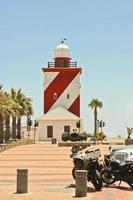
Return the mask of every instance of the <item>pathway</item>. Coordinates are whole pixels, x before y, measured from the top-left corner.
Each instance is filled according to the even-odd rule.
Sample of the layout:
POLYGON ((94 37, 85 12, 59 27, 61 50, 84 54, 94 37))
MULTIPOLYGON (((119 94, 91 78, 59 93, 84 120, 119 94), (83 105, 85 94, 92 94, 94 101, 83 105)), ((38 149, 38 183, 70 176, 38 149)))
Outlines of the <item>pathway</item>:
MULTIPOLYGON (((40 143, 21 146, 16 147, 0 153, 0 194, 4 200, 39 200, 65 200, 74 199, 75 191, 74 185, 74 181, 71 175, 71 170, 73 165, 72 160, 70 157, 70 147, 59 147, 48 142, 44 143, 40 143), (17 169, 21 169, 22 168, 27 168, 29 173, 29 193, 25 194, 15 194, 16 190, 16 173, 17 169)), ((95 191, 91 183, 88 183, 88 193, 86 197, 82 199, 99 200, 133 200, 133 193, 125 183, 122 183, 121 187, 118 189, 115 185, 109 188, 103 188, 102 191, 98 192, 95 191)), ((102 146, 101 150, 103 154, 107 154, 108 146, 102 146)), ((81 199, 80 197, 75 199, 81 199)))

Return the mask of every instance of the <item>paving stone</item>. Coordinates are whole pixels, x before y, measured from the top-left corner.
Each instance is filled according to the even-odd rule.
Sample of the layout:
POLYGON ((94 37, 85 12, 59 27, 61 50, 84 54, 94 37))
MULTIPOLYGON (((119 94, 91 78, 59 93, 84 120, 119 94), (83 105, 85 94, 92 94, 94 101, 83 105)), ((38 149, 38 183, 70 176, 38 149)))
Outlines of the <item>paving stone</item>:
MULTIPOLYGON (((0 192, 2 199, 7 200, 66 200, 70 200, 74 199, 75 193, 75 182, 72 177, 71 172, 73 165, 72 159, 70 157, 71 147, 58 147, 58 144, 51 145, 51 142, 44 142, 46 143, 41 143, 19 146, 14 147, 0 153, 0 192), (27 194, 16 194, 16 180, 17 168, 22 168, 24 167, 28 169, 28 177, 29 181, 28 192, 27 194)), ((87 196, 82 199, 93 200, 133 200, 133 192, 129 188, 126 183, 122 182, 121 188, 116 187, 117 184, 111 187, 103 188, 101 192, 96 192, 92 184, 88 182, 88 189, 87 196)), ((100 147, 103 158, 103 154, 108 154, 108 145, 99 145, 96 147, 100 147)), ((78 199, 82 198, 75 198, 78 199)))

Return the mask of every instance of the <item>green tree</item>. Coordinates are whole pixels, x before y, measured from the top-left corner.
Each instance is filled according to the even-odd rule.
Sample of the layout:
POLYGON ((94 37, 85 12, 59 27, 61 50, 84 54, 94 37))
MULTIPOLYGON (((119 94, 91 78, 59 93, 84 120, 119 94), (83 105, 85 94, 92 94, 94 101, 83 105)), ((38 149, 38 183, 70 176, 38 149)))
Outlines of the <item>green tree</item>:
POLYGON ((28 116, 33 114, 33 110, 31 102, 32 102, 31 98, 28 98, 21 90, 20 88, 18 91, 17 91, 13 89, 11 89, 11 96, 13 100, 16 104, 14 108, 14 112, 15 111, 13 115, 12 116, 12 138, 13 138, 21 139, 21 120, 22 116, 28 116))
POLYGON ((1 89, 3 88, 1 86, 0 89, 0 143, 3 143, 3 139, 5 139, 6 142, 10 137, 10 114, 12 111, 13 103, 14 103, 11 98, 9 94, 1 89), (5 126, 5 132, 4 129, 4 124, 5 126))
POLYGON ((103 103, 97 98, 93 98, 89 104, 87 105, 90 107, 93 109, 94 109, 94 135, 96 138, 97 132, 97 110, 98 108, 102 108, 103 107, 103 103))
POLYGON ((21 89, 17 90, 13 89, 12 88, 10 94, 4 91, 3 92, 2 85, 0 85, 0 143, 3 143, 3 140, 8 141, 11 135, 12 137, 12 138, 16 139, 16 136, 19 140, 21 137, 21 117, 24 116, 31 116, 33 113, 32 105, 31 102, 32 102, 31 98, 28 98, 25 94, 21 92, 21 89), (12 117, 12 132, 11 134, 10 127, 10 120, 12 117))
POLYGON ((127 127, 127 131, 128 135, 127 139, 131 139, 131 135, 133 132, 133 128, 129 127, 127 127))
POLYGON ((8 141, 9 140, 11 135, 10 128, 10 116, 14 114, 14 112, 13 108, 14 108, 16 104, 15 103, 11 98, 11 95, 8 93, 6 92, 4 93, 5 97, 5 102, 7 102, 6 105, 6 109, 4 115, 5 128, 4 137, 5 141, 8 141))
POLYGON ((19 105, 18 113, 17 122, 17 139, 20 139, 21 137, 21 120, 22 116, 29 116, 33 115, 33 110, 31 102, 32 102, 32 99, 27 97, 26 96, 25 94, 20 91, 22 90, 19 90, 18 93, 17 98, 19 105))
POLYGON ((106 134, 105 136, 104 132, 98 132, 96 136, 97 140, 99 141, 100 140, 102 144, 102 141, 106 138, 106 134))
POLYGON ((16 90, 12 88, 11 90, 11 94, 10 92, 12 100, 15 102, 13 109, 14 112, 11 114, 12 118, 12 134, 11 134, 13 139, 16 139, 16 127, 17 129, 16 124, 18 114, 19 106, 18 102, 17 95, 19 91, 20 90, 16 91, 16 90))
POLYGON ((3 136, 4 128, 3 119, 4 121, 3 116, 3 108, 4 98, 4 94, 2 89, 2 85, 0 85, 0 143, 3 143, 3 136))

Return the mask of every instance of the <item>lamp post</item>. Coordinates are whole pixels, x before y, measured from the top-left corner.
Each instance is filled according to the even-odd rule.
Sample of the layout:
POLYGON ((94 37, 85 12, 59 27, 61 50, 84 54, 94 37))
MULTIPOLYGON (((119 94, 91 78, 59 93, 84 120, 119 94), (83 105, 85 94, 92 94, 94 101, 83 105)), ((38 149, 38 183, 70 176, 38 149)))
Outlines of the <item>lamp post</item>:
POLYGON ((34 143, 35 145, 36 133, 36 127, 34 125, 34 143))
POLYGON ((35 145, 36 137, 36 128, 38 127, 38 123, 35 119, 34 121, 34 143, 35 145))
POLYGON ((79 135, 80 133, 81 124, 80 119, 78 122, 77 120, 76 126, 79 130, 79 135))
POLYGON ((32 121, 30 116, 27 116, 27 128, 28 136, 27 134, 29 140, 30 137, 30 132, 32 124, 32 121))
POLYGON ((97 132, 99 133, 100 122, 101 121, 97 120, 97 132))
POLYGON ((105 127, 105 122, 101 120, 99 124, 100 129, 101 127, 101 133, 103 131, 103 127, 105 127))

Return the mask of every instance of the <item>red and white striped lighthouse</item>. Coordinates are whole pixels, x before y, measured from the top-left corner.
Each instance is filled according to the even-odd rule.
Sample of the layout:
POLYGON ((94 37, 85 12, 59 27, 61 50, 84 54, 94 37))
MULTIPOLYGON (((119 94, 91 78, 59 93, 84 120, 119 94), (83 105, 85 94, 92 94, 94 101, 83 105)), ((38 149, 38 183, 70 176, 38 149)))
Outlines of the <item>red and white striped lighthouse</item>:
POLYGON ((65 108, 65 109, 79 117, 80 117, 80 75, 82 71, 82 69, 78 67, 77 66, 77 62, 71 62, 70 51, 69 47, 65 44, 64 45, 64 41, 60 41, 62 42, 56 47, 55 51, 55 55, 54 62, 48 62, 48 66, 42 69, 44 73, 44 114, 59 106, 65 108))

